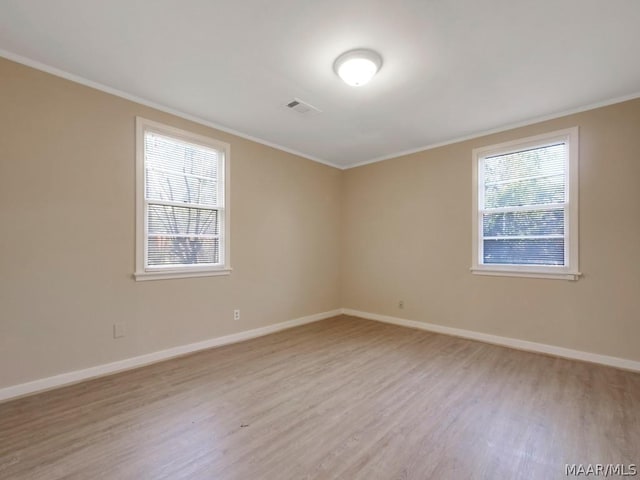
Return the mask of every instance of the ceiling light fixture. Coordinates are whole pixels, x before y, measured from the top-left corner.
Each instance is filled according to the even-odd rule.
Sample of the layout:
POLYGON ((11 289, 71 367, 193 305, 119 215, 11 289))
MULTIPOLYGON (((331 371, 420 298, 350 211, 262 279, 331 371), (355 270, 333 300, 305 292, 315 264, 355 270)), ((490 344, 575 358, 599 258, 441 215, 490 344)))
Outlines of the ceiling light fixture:
POLYGON ((366 49, 358 49, 346 52, 339 56, 334 63, 334 69, 338 76, 346 83, 351 86, 361 86, 369 82, 374 75, 378 72, 382 65, 382 58, 377 52, 366 49))

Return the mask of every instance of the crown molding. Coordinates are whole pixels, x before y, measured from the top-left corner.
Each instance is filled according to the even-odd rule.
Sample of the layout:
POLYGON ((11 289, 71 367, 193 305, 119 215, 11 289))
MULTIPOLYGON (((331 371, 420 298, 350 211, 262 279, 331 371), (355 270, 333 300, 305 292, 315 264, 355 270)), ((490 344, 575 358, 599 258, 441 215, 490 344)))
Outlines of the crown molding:
POLYGON ((68 80, 169 114, 245 139, 331 167, 341 170, 346 170, 405 156, 498 133, 603 107, 635 99, 640 98, 640 91, 631 94, 610 99, 522 121, 505 124, 491 129, 479 131, 463 136, 455 137, 445 141, 428 144, 418 147, 392 153, 347 165, 340 165, 236 130, 187 113, 165 105, 134 95, 125 92, 49 65, 0 48, 0 57, 68 80))
POLYGON ((338 169, 344 169, 344 167, 275 143, 239 131, 184 112, 179 110, 123 91, 43 63, 0 48, 0 56, 9 60, 91 88, 173 115, 238 137, 319 163, 338 169))
POLYGON ((355 164, 344 167, 341 169, 349 169, 396 158, 466 141, 531 125, 567 116, 640 98, 640 91, 632 94, 614 98, 567 110, 565 110, 523 121, 506 124, 490 129, 476 132, 465 136, 457 137, 441 142, 434 143, 411 149, 405 150, 359 162, 355 164))

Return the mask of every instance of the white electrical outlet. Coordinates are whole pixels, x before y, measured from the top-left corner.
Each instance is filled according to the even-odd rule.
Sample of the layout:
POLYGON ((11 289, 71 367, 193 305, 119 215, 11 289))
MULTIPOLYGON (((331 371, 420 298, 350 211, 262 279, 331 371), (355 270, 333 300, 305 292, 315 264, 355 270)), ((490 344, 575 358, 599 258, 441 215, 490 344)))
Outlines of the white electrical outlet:
POLYGON ((114 339, 117 338, 121 338, 125 336, 125 324, 121 322, 119 323, 115 323, 113 326, 113 335, 114 339))
POLYGON ((239 321, 240 319, 240 311, 239 309, 235 309, 233 313, 233 317, 235 321, 239 321))

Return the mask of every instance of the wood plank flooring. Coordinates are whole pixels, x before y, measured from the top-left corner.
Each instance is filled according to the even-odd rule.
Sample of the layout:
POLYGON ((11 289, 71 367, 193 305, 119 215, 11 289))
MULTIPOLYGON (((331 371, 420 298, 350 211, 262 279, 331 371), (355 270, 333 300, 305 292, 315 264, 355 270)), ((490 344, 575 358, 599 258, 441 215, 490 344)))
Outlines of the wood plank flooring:
POLYGON ((504 348, 462 339, 343 316, 45 393, 0 404, 0 478, 13 480, 100 479, 240 479, 244 480, 331 479, 565 479, 565 464, 640 464, 640 374, 504 348))

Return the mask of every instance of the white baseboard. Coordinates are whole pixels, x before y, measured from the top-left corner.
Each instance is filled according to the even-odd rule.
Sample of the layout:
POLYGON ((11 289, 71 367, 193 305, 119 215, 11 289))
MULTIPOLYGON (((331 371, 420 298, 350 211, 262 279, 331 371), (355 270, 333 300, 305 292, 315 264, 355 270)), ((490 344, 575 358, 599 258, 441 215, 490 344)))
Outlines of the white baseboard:
POLYGON ((372 313, 342 308, 342 314, 407 327, 454 336, 465 338, 508 347, 520 350, 547 354, 560 357, 578 360, 615 367, 621 369, 640 372, 640 362, 621 358, 586 352, 545 344, 494 335, 468 330, 443 326, 439 325, 372 313))
POLYGON ((621 358, 597 354, 544 344, 472 331, 412 320, 343 308, 299 318, 259 328, 176 347, 105 364, 48 377, 0 389, 0 402, 32 394, 147 365, 206 349, 235 343, 343 314, 386 323, 485 342, 517 349, 605 365, 627 370, 640 372, 640 362, 621 358))
POLYGON ((335 310, 307 316, 263 327, 172 348, 130 358, 40 379, 0 389, 0 402, 7 400, 72 384, 87 380, 147 365, 206 349, 239 342, 339 315, 342 313, 342 309, 335 310))

